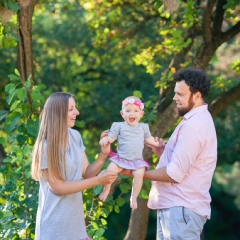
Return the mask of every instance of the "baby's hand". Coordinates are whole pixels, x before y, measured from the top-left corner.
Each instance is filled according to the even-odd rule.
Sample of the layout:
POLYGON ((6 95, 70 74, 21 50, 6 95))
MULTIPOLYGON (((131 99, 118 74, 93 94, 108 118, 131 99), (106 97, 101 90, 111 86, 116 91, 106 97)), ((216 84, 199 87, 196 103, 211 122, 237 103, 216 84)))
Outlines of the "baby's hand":
POLYGON ((103 137, 99 142, 100 146, 102 146, 103 147, 108 145, 109 141, 107 137, 103 137))

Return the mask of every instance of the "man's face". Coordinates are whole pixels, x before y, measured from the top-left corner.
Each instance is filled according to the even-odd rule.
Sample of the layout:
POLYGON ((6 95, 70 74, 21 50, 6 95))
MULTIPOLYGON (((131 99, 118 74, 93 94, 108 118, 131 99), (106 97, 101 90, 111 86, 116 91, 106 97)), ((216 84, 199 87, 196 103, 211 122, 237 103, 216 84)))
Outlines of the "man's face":
POLYGON ((194 108, 195 104, 194 97, 193 99, 194 94, 191 93, 189 87, 185 82, 184 79, 183 81, 177 82, 176 83, 174 91, 175 93, 173 99, 176 103, 179 116, 183 116, 187 113, 192 109, 194 108))

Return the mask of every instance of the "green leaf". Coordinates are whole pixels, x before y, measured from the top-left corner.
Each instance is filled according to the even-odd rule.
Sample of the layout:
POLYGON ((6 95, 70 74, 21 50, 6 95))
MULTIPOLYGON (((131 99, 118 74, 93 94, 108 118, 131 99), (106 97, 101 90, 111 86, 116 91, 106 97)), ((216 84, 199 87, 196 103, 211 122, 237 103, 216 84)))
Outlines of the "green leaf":
POLYGON ((21 106, 22 112, 25 116, 28 116, 30 113, 30 105, 29 104, 25 104, 21 106))
POLYGON ((118 212, 119 214, 120 210, 118 205, 114 205, 114 210, 117 214, 118 212))
POLYGON ((99 186, 95 186, 93 190, 94 194, 94 195, 98 195, 102 192, 103 188, 102 185, 97 185, 99 186))
POLYGON ((8 157, 8 158, 3 159, 3 162, 8 163, 8 162, 12 162, 12 158, 8 157))
POLYGON ((101 222, 105 227, 107 225, 107 221, 103 218, 101 218, 101 222))
POLYGON ((26 88, 30 89, 28 88, 30 88, 32 83, 31 84, 31 79, 28 78, 26 82, 26 88))
POLYGON ((27 134, 26 128, 25 124, 21 124, 18 126, 18 130, 20 133, 27 134))
POLYGON ((123 206, 125 202, 124 198, 120 197, 119 197, 115 200, 117 205, 121 207, 122 206, 123 206))
POLYGON ((20 77, 20 71, 19 73, 18 69, 15 69, 14 71, 16 75, 20 77))
POLYGON ((23 148, 23 152, 24 156, 29 156, 30 155, 32 151, 32 147, 28 145, 27 145, 23 148))
POLYGON ((13 213, 9 211, 3 211, 3 216, 4 218, 8 218, 13 216, 13 213))
POLYGON ((176 31, 172 31, 174 32, 172 33, 175 38, 178 38, 183 35, 183 34, 182 30, 174 30, 176 31))
POLYGON ((16 138, 17 140, 17 141, 20 146, 24 144, 26 142, 27 138, 27 137, 21 134, 19 134, 19 136, 18 134, 16 138))
POLYGON ((7 84, 5 87, 5 92, 11 93, 15 90, 16 86, 16 84, 10 83, 11 84, 7 84))
POLYGON ((40 92, 36 91, 37 92, 32 92, 31 94, 31 98, 35 101, 41 101, 43 97, 40 92))
POLYGON ((12 113, 11 113, 8 115, 4 124, 4 130, 8 133, 10 133, 16 126, 16 125, 21 117, 22 115, 20 113, 14 112, 12 113))
POLYGON ((40 84, 38 85, 33 87, 33 91, 40 91, 46 89, 46 86, 44 84, 40 84))
POLYGON ((100 228, 95 232, 95 236, 98 236, 99 237, 103 235, 105 231, 105 230, 106 229, 100 228))
POLYGON ((148 196, 148 191, 145 190, 147 189, 142 188, 140 193, 139 196, 140 197, 145 199, 149 199, 148 198, 149 194, 148 196))
POLYGON ((11 32, 11 34, 14 39, 14 40, 19 41, 20 41, 20 39, 19 35, 13 32, 11 32))
POLYGON ((0 144, 4 144, 5 142, 5 138, 4 137, 0 137, 0 144))
POLYGON ((30 208, 30 209, 35 207, 35 203, 29 198, 26 198, 26 201, 25 201, 28 208, 30 208))
POLYGON ((19 81, 20 79, 20 77, 13 74, 9 74, 8 77, 11 81, 19 81))
POLYGON ((27 90, 24 88, 22 88, 18 90, 17 95, 19 99, 23 101, 24 100, 26 99, 27 94, 27 90))
POLYGON ((0 110, 0 121, 6 117, 7 113, 7 111, 5 110, 0 110))
POLYGON ((28 121, 26 125, 27 132, 33 136, 36 137, 38 133, 38 121, 34 121, 31 119, 29 120, 28 121))
POLYGON ((129 192, 129 184, 127 183, 121 183, 119 187, 121 188, 119 189, 123 192, 121 193, 125 193, 129 192))
POLYGON ((19 100, 15 101, 11 106, 10 111, 13 111, 15 108, 16 110, 16 108, 19 104, 21 101, 19 100))
MULTIPOLYGON (((89 230, 88 233, 89 236, 94 236, 92 235, 96 232, 95 231, 93 228, 89 230)), ((90 224, 90 226, 91 226, 91 225, 90 224)))
POLYGON ((142 93, 139 91, 133 91, 133 96, 140 98, 142 98, 142 93))
POLYGON ((10 93, 7 97, 6 100, 9 105, 10 105, 15 95, 17 94, 18 90, 19 89, 16 89, 10 93))

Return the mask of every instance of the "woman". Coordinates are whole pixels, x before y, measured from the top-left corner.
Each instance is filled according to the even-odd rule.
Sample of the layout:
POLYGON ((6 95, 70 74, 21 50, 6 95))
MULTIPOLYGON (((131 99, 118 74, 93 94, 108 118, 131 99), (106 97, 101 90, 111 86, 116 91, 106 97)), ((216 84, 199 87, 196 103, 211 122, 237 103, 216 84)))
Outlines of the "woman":
POLYGON ((42 111, 39 133, 34 147, 32 163, 32 177, 36 180, 40 182, 39 197, 39 203, 36 222, 35 237, 36 240, 83 240, 90 239, 87 235, 84 216, 82 197, 82 191, 93 187, 97 185, 102 185, 112 183, 117 177, 117 173, 106 172, 100 175, 96 176, 101 169, 110 151, 110 146, 102 147, 100 155, 94 163, 90 165, 87 158, 84 145, 80 134, 76 130, 70 129, 75 125, 76 116, 79 115, 73 96, 67 93, 60 92, 52 94, 47 100, 42 111))

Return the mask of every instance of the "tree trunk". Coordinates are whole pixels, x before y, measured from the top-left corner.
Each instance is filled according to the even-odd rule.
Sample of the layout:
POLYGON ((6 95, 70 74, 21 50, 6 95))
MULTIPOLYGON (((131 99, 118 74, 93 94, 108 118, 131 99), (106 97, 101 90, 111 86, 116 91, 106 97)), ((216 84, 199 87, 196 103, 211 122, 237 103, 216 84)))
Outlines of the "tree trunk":
POLYGON ((20 71, 22 81, 26 81, 29 76, 31 75, 31 80, 33 84, 34 82, 34 73, 33 62, 32 41, 32 17, 34 12, 34 8, 38 1, 39 0, 18 0, 18 3, 20 7, 20 9, 18 13, 19 31, 20 40, 18 46, 18 67, 20 71))
POLYGON ((0 168, 3 164, 3 159, 6 158, 6 154, 2 145, 0 143, 0 168))
POLYGON ((150 210, 147 206, 147 199, 138 198, 137 200, 138 202, 138 208, 135 210, 131 212, 131 215, 128 230, 125 236, 124 240, 143 240, 146 238, 148 222, 149 214, 150 210))

